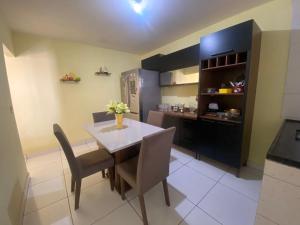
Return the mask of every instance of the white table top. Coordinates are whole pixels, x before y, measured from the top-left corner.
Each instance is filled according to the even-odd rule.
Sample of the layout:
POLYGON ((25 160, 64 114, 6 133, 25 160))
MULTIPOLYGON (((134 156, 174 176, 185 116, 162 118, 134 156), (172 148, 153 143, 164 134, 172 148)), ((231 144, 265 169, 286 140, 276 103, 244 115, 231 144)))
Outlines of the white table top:
POLYGON ((91 135, 107 149, 110 153, 114 153, 125 148, 136 144, 142 141, 143 137, 156 133, 163 130, 162 128, 154 126, 138 121, 125 118, 123 122, 124 127, 120 129, 117 128, 115 124, 115 120, 113 120, 102 122, 86 125, 85 128, 90 135, 91 135))

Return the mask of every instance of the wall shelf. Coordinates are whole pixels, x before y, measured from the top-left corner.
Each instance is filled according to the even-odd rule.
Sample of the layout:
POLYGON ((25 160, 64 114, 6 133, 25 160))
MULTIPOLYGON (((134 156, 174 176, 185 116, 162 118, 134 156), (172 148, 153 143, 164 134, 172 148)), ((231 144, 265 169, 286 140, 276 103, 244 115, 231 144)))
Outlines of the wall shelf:
POLYGON ((243 93, 226 93, 228 94, 222 93, 202 93, 199 95, 208 96, 242 96, 245 94, 243 93))

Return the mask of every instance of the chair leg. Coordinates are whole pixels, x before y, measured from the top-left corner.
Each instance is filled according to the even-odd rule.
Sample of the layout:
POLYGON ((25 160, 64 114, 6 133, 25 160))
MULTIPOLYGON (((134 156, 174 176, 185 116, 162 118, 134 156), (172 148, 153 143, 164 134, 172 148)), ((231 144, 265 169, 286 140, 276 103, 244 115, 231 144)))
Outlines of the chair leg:
POLYGON ((75 188, 75 180, 73 176, 71 178, 71 192, 74 192, 75 188))
POLYGON ((145 204, 143 195, 138 195, 139 200, 141 209, 141 211, 143 219, 143 223, 144 225, 148 225, 148 222, 147 217, 145 204))
POLYGON ((100 171, 102 172, 102 178, 103 178, 107 177, 105 175, 105 170, 100 171))
POLYGON ((165 179, 162 181, 163 185, 164 193, 165 197, 165 201, 167 206, 170 206, 169 193, 168 188, 167 179, 165 179))
POLYGON ((76 211, 79 207, 80 194, 81 190, 81 179, 77 179, 75 183, 76 183, 75 194, 75 209, 76 211))
POLYGON ((124 200, 126 199, 125 194, 125 182, 123 178, 121 177, 120 178, 121 193, 121 197, 123 201, 124 200))
POLYGON ((110 168, 108 169, 110 184, 112 192, 114 189, 114 182, 113 169, 115 168, 110 168))

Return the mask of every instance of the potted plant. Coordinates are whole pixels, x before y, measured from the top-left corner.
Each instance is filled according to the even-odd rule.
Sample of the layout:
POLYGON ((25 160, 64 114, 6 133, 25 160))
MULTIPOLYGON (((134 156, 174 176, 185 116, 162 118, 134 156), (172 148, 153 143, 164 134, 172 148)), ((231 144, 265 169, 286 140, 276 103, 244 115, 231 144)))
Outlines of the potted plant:
POLYGON ((110 114, 114 113, 115 115, 116 120, 117 128, 122 128, 123 126, 123 114, 131 112, 130 111, 127 105, 127 104, 122 103, 124 102, 111 101, 107 106, 107 113, 110 114))

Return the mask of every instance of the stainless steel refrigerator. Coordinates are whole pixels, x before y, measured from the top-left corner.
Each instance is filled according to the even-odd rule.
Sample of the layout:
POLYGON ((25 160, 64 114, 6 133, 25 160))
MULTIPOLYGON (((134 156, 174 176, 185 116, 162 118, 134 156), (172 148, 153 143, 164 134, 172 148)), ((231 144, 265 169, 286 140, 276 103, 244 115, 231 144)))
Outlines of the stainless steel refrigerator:
POLYGON ((148 112, 151 110, 157 110, 157 106, 161 103, 161 96, 159 82, 159 73, 155 71, 151 71, 142 69, 135 69, 128 71, 121 73, 121 97, 122 101, 128 105, 130 112, 126 117, 134 119, 144 122, 147 120, 148 112))

